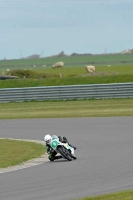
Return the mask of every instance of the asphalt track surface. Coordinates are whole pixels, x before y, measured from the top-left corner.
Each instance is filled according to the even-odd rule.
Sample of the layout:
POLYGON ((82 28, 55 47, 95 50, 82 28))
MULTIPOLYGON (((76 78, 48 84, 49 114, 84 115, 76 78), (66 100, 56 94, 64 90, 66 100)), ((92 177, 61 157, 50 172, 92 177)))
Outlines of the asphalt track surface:
POLYGON ((68 161, 62 160, 54 162, 48 162, 32 167, 6 173, 0 174, 0 200, 70 200, 81 197, 98 195, 108 193, 130 189, 133 189, 133 117, 105 117, 100 118, 85 118, 49 119, 15 120, 0 120, 0 137, 3 138, 28 139, 35 140, 43 140, 44 135, 47 134, 65 135, 72 144, 77 146, 75 153, 79 159, 72 161, 68 161))

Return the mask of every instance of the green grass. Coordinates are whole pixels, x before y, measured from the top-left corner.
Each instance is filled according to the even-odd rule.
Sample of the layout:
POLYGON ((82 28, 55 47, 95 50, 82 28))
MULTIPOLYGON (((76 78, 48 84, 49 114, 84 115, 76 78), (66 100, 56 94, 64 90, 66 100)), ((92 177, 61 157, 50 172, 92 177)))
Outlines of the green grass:
POLYGON ((68 85, 87 84, 93 84, 110 83, 129 82, 133 82, 133 62, 129 63, 127 62, 133 60, 133 55, 124 55, 117 54, 113 55, 103 55, 85 56, 81 56, 75 57, 71 56, 65 57, 61 57, 60 60, 64 59, 63 61, 69 63, 65 65, 64 69, 58 68, 60 69, 52 69, 51 66, 42 67, 42 64, 47 64, 51 63, 52 64, 57 61, 60 61, 58 57, 45 58, 37 59, 32 59, 28 60, 28 59, 21 60, 1 61, 0 64, 0 74, 4 69, 5 74, 7 73, 6 69, 8 68, 11 70, 9 73, 14 69, 31 69, 31 76, 38 74, 44 74, 43 78, 34 78, 34 77, 26 79, 22 78, 18 80, 0 80, 0 88, 8 88, 27 87, 50 86, 68 85), (86 60, 98 62, 103 62, 103 64, 96 64, 96 69, 95 73, 91 74, 86 72, 85 67, 86 60), (111 62, 109 61, 113 62, 109 68, 108 64, 111 62), (37 66, 35 69, 32 64, 36 64, 37 66), (122 63, 125 59, 127 63, 122 63), (62 78, 59 78, 61 74, 62 78), (118 64, 115 63, 117 60, 118 64), (108 61, 108 63, 104 63, 108 61))
POLYGON ((129 74, 131 75, 121 75, 103 76, 90 76, 86 77, 64 78, 55 78, 37 79, 29 79, 31 78, 25 79, 20 79, 14 80, 16 79, 8 80, 0 80, 0 88, 14 88, 27 87, 31 87, 48 86, 53 86, 70 85, 75 85, 92 84, 99 84, 116 83, 120 83, 133 82, 133 74, 129 74))
POLYGON ((115 99, 99 100, 95 100, 91 99, 93 100, 71 101, 58 101, 30 102, 16 103, 12 103, 0 104, 0 119, 4 119, 31 118, 54 118, 83 117, 87 117, 118 116, 133 116, 133 99, 115 99))
POLYGON ((8 80, 0 80, 0 88, 11 88, 28 87, 49 86, 69 85, 90 84, 114 83, 127 82, 133 82, 133 65, 120 66, 118 65, 119 66, 104 67, 100 66, 96 67, 96 72, 92 74, 88 74, 85 70, 84 67, 71 67, 62 69, 58 69, 44 68, 46 69, 35 71, 37 70, 33 70, 31 71, 35 72, 30 74, 34 75, 36 71, 38 75, 40 73, 46 74, 46 78, 25 78, 14 80, 16 79, 8 80), (60 72, 62 76, 62 78, 58 78, 60 77, 60 72))
MULTIPOLYGON (((9 69, 11 70, 16 69, 31 69, 36 70, 47 71, 47 69, 51 69, 53 64, 56 62, 61 61, 63 61, 65 65, 65 68, 76 68, 80 67, 81 69, 81 73, 85 73, 84 70, 84 66, 87 64, 92 64, 96 66, 96 67, 100 66, 101 67, 107 67, 108 65, 115 66, 123 66, 132 65, 133 67, 133 54, 102 54, 104 55, 99 55, 83 56, 85 55, 77 56, 72 56, 54 57, 50 57, 35 59, 27 59, 7 60, 1 60, 0 63, 0 74, 4 73, 3 72, 3 70, 6 74, 6 70, 9 69), (36 68, 33 67, 33 65, 36 65, 36 68), (46 65, 46 67, 43 67, 43 65, 46 65)), ((54 72, 55 74, 55 69, 54 72)))
POLYGON ((70 65, 76 64, 77 65, 84 63, 120 63, 133 62, 133 54, 104 54, 102 55, 91 55, 83 56, 85 55, 77 56, 72 56, 50 57, 35 59, 27 59, 9 60, 1 60, 0 63, 0 67, 11 67, 15 66, 16 67, 20 67, 24 66, 25 67, 35 65, 40 66, 44 65, 48 65, 50 66, 56 62, 61 61, 63 61, 67 66, 70 65))
MULTIPOLYGON (((78 66, 64 67, 63 69, 61 68, 56 69, 46 68, 40 69, 42 68, 32 69, 35 70, 40 70, 41 72, 53 74, 57 74, 59 75, 61 73, 63 77, 71 77, 83 75, 86 76, 87 74, 86 70, 85 69, 85 65, 81 65, 83 66, 78 66)), ((96 66, 96 72, 95 70, 96 75, 100 75, 97 73, 107 73, 109 75, 113 74, 113 75, 117 74, 121 75, 126 74, 133 74, 133 64, 127 64, 125 65, 113 65, 109 67, 108 66, 100 65, 101 66, 96 66)))
POLYGON ((127 191, 119 192, 111 194, 97 196, 93 197, 89 197, 77 199, 78 200, 133 200, 133 190, 129 190, 127 191))
MULTIPOLYGON (((53 69, 50 67, 40 67, 32 68, 34 67, 28 68, 29 67, 25 68, 26 69, 31 69, 33 71, 39 71, 43 73, 54 74, 52 75, 57 74, 58 76, 61 72, 63 77, 68 77, 80 75, 87 75, 87 73, 85 69, 85 64, 81 65, 78 65, 80 66, 74 65, 68 67, 66 66, 62 69, 63 68, 53 69)), ((110 66, 104 65, 100 65, 96 66, 96 72, 104 72, 112 74, 133 74, 133 63, 131 64, 124 64, 126 65, 120 64, 114 64, 109 67, 110 66)), ((10 71, 15 69, 25 69, 22 67, 21 68, 17 67, 11 68, 9 66, 10 71)), ((3 69, 6 75, 7 72, 5 67, 5 70, 0 67, 0 71, 2 75, 2 73, 3 69)))
POLYGON ((30 159, 36 158, 45 153, 46 152, 46 148, 43 145, 32 142, 21 141, 5 139, 0 139, 0 168, 5 168, 9 166, 14 166, 22 163, 29 160, 30 159))

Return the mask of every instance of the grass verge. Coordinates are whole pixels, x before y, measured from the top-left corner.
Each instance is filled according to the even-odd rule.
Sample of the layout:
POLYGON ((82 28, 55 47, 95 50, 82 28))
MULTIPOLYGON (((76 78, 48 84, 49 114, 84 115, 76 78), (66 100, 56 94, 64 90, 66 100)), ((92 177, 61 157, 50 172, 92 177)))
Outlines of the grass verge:
POLYGON ((64 101, 54 101, 38 102, 34 102, 12 103, 5 103, 7 104, 1 103, 0 106, 0 119, 12 119, 33 118, 53 118, 84 117, 96 117, 117 116, 133 116, 133 98, 129 99, 101 99, 97 100, 91 99, 92 100, 64 101))
POLYGON ((21 79, 4 80, 0 80, 0 88, 14 88, 29 87, 33 87, 48 86, 52 86, 69 85, 74 85, 91 84, 99 84, 116 83, 120 83, 133 82, 133 74, 128 74, 126 75, 119 75, 101 76, 95 76, 91 75, 84 77, 80 76, 74 77, 58 78, 54 78, 34 79, 33 78, 21 79))
POLYGON ((34 142, 21 141, 5 139, 0 139, 0 168, 5 168, 9 166, 14 166, 22 163, 34 158, 36 158, 45 153, 46 151, 45 146, 38 144, 34 142))
POLYGON ((133 198, 133 190, 127 190, 129 191, 125 191, 111 194, 104 195, 93 197, 89 197, 77 199, 78 200, 132 200, 133 198))

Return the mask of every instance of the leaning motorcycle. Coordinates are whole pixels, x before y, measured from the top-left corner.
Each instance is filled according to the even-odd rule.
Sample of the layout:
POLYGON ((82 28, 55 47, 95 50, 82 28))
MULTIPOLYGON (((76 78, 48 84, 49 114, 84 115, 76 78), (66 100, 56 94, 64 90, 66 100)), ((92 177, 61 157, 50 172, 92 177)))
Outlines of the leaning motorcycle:
POLYGON ((72 159, 77 159, 77 158, 74 154, 74 148, 71 147, 71 145, 70 147, 68 143, 61 143, 58 138, 59 137, 56 137, 52 138, 52 139, 50 143, 51 148, 57 152, 57 153, 61 154, 63 158, 69 160, 67 161, 72 161, 72 159))

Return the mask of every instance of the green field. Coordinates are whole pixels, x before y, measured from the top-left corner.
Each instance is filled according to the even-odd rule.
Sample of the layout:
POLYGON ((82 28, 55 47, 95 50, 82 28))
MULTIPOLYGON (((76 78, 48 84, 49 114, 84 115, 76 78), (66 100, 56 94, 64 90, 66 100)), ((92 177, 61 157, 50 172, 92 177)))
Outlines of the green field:
POLYGON ((78 67, 81 68, 81 72, 82 74, 82 69, 84 69, 84 66, 89 64, 93 64, 93 65, 102 67, 106 67, 109 65, 116 67, 114 66, 127 66, 132 65, 133 67, 133 54, 107 54, 103 55, 99 55, 83 56, 85 55, 77 56, 69 56, 57 57, 59 56, 54 57, 50 57, 34 59, 27 59, 9 60, 1 60, 0 63, 0 70, 1 74, 4 70, 5 73, 7 69, 13 70, 14 69, 29 69, 47 71, 47 69, 51 69, 53 64, 56 62, 61 61, 63 61, 65 65, 65 68, 74 68, 78 67), (36 65, 36 68, 33 67, 33 65, 36 65), (42 66, 45 65, 46 65, 46 67, 42 66))
POLYGON ((104 54, 102 55, 91 55, 83 56, 85 55, 75 56, 62 56, 50 57, 34 59, 27 59, 9 60, 1 60, 0 63, 0 69, 3 69, 9 67, 21 68, 26 67, 31 67, 34 65, 42 67, 42 65, 46 65, 47 67, 51 67, 55 62, 62 61, 65 63, 65 66, 69 66, 71 67, 81 65, 79 66, 83 66, 86 64, 104 65, 117 64, 133 63, 133 54, 104 54))
POLYGON ((4 168, 10 166, 14 166, 27 161, 30 159, 36 158, 45 153, 46 151, 46 149, 44 145, 38 144, 34 142, 19 141, 15 140, 4 139, 0 139, 0 168, 4 168))
MULTIPOLYGON (((49 86, 70 85, 93 84, 115 83, 128 82, 133 82, 133 65, 127 65, 125 66, 121 65, 123 66, 119 66, 103 67, 97 66, 96 69, 95 73, 87 73, 83 67, 72 67, 61 69, 57 69, 55 70, 50 68, 46 68, 42 70, 38 70, 34 69, 30 71, 24 71, 26 77, 27 72, 30 74, 31 78, 24 78, 8 80, 0 80, 0 88, 7 88, 28 87, 49 86), (60 73, 61 75, 63 77, 60 77, 60 73), (42 78, 45 77, 47 78, 42 78)), ((16 74, 10 74, 13 75, 18 75, 16 74)))
POLYGON ((133 54, 108 54, 106 55, 77 56, 51 57, 35 59, 6 60, 0 61, 0 75, 5 74, 5 75, 9 74, 15 76, 17 76, 21 79, 15 80, 0 80, 0 88, 28 87, 47 86, 69 85, 86 84, 114 83, 123 82, 133 82, 133 54), (87 73, 85 69, 85 64, 94 64, 96 68, 95 73, 87 73), (52 64, 58 61, 64 61, 65 65, 65 68, 52 69, 52 64), (21 76, 13 70, 23 70, 21 76), (37 67, 33 67, 34 64, 37 67), (44 68, 43 65, 47 65, 44 68))
POLYGON ((118 83, 133 82, 133 75, 118 75, 114 76, 101 76, 99 77, 95 76, 91 77, 87 77, 69 78, 57 78, 39 79, 28 79, 8 80, 0 80, 0 88, 14 88, 27 87, 31 87, 48 86, 55 86, 70 85, 74 85, 91 84, 99 84, 114 83, 118 83))
POLYGON ((132 190, 130 191, 131 190, 127 191, 121 192, 110 194, 104 195, 93 197, 89 197, 78 199, 76 200, 133 200, 133 191, 132 190))
POLYGON ((133 116, 133 99, 109 99, 105 100, 97 100, 67 101, 58 101, 38 102, 30 102, 16 103, 12 103, 0 104, 0 119, 4 119, 31 118, 58 118, 79 117, 93 117, 112 116, 110 117, 117 116, 133 116))

